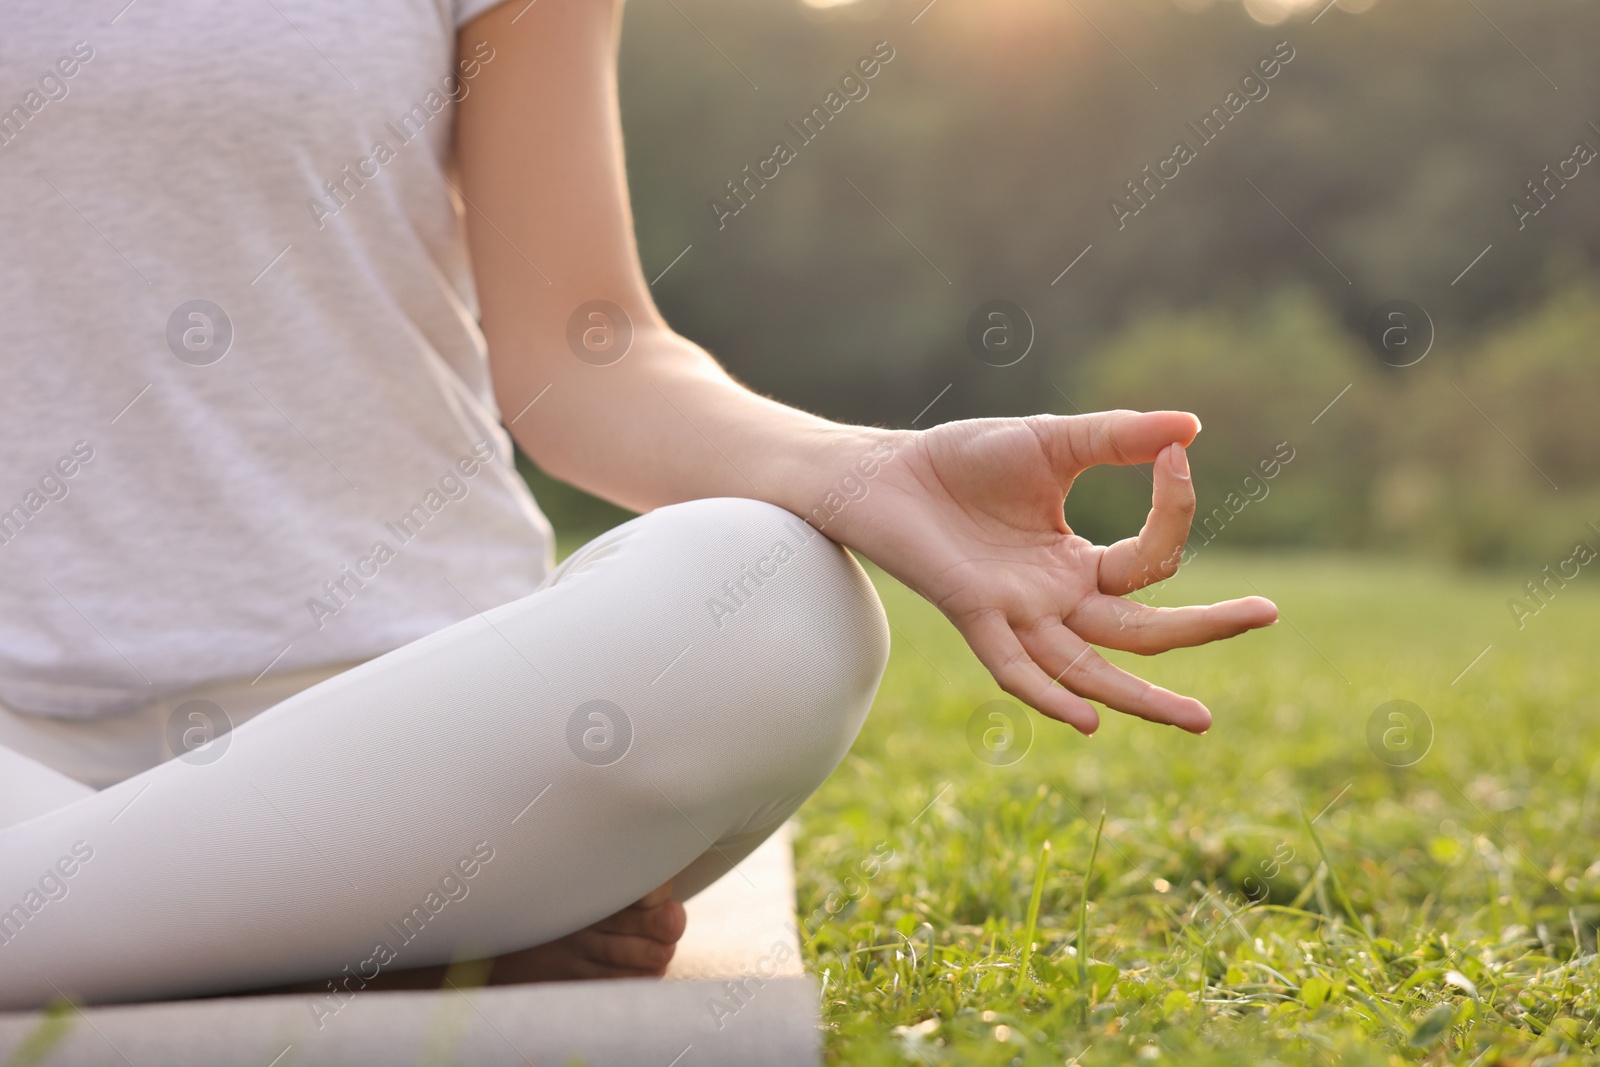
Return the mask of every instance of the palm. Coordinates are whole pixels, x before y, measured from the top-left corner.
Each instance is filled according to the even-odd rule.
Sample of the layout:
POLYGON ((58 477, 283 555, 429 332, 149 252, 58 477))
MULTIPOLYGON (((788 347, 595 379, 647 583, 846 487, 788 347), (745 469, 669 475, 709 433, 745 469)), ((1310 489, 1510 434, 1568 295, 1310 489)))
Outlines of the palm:
POLYGON ((952 422, 921 434, 886 468, 878 497, 867 554, 933 602, 952 620, 1006 691, 1055 718, 1091 733, 1099 718, 1085 696, 1138 716, 1201 732, 1210 726, 1210 714, 1198 701, 1160 689, 1110 665, 1089 647, 1090 643, 1147 654, 1218 639, 1276 621, 1276 608, 1259 597, 1195 607, 1156 609, 1122 597, 1175 572, 1195 504, 1182 447, 1198 430, 1198 421, 1183 413, 1112 412, 1085 416, 952 422), (1155 471, 1152 513, 1139 537, 1099 547, 1071 532, 1061 506, 1077 474, 1094 464, 1153 462, 1155 471))

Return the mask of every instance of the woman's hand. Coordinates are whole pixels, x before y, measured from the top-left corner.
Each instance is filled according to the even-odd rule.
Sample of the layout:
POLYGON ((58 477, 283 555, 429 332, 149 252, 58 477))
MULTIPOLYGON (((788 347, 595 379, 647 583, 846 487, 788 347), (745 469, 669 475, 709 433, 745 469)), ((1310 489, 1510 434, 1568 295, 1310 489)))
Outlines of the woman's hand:
POLYGON ((1155 608, 1122 596, 1174 574, 1196 506, 1184 448, 1200 430, 1199 419, 1188 413, 1115 411, 1081 415, 960 421, 890 438, 897 452, 870 480, 865 495, 847 505, 823 530, 861 552, 935 604, 952 621, 1005 692, 1089 735, 1100 721, 1088 698, 1136 716, 1203 734, 1212 716, 1200 702, 1153 685, 1106 662, 1090 645, 1148 654, 1209 642, 1275 623, 1278 609, 1265 598, 1251 597, 1204 606, 1155 608), (1154 463, 1152 511, 1139 535, 1106 547, 1095 545, 1071 532, 1062 505, 1077 475, 1092 465, 1154 463))
POLYGON ((1099 723, 1088 697, 1134 715, 1203 732, 1211 717, 1199 702, 1159 689, 1105 663, 1088 644, 1147 653, 1214 640, 1275 621, 1274 605, 1257 597, 1203 607, 1155 609, 1119 597, 1174 573, 1195 503, 1181 451, 1200 428, 1192 414, 1123 412, 960 422, 917 433, 839 426, 751 393, 727 376, 705 351, 671 332, 655 308, 637 255, 627 203, 615 85, 616 3, 494 7, 462 30, 461 52, 488 45, 502 58, 458 108, 455 133, 472 257, 497 398, 519 443, 549 474, 637 511, 707 496, 752 495, 810 518, 832 538, 859 550, 943 609, 1008 693, 1088 733, 1099 723), (1076 474, 1095 463, 1154 463, 1154 510, 1140 537, 1102 548, 1073 535, 1063 518, 1062 502, 1076 474), (591 360, 571 346, 572 316, 603 297, 626 324, 632 347, 591 360), (881 458, 885 443, 897 451, 869 480, 864 495, 834 490, 865 460, 881 458), (549 250, 545 271, 527 257, 549 250))

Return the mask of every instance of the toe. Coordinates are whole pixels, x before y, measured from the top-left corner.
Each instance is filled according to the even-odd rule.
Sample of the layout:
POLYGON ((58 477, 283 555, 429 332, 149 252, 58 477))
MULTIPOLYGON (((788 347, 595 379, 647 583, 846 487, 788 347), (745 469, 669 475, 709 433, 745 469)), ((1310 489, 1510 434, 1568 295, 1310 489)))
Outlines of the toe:
POLYGON ((686 914, 682 904, 670 898, 654 907, 631 906, 596 923, 594 928, 604 933, 649 938, 659 942, 674 943, 682 937, 686 926, 686 914))
POLYGON ((648 935, 669 944, 675 943, 682 938, 686 929, 687 916, 684 906, 678 901, 670 899, 650 913, 648 935))
POLYGON ((673 957, 676 945, 646 937, 609 933, 597 930, 583 931, 576 946, 582 956, 594 964, 624 972, 642 975, 658 975, 663 972, 673 957))
POLYGON ((628 907, 589 926, 557 940, 497 958, 491 980, 493 984, 548 980, 571 980, 663 976, 686 927, 686 914, 682 904, 672 898, 670 881, 628 907))

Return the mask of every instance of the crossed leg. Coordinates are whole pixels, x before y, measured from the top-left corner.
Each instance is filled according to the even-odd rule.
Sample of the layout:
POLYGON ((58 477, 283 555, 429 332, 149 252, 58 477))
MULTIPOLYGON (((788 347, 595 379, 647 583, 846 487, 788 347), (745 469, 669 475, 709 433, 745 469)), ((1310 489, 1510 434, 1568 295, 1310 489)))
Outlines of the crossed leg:
POLYGON ((237 728, 220 758, 204 765, 178 759, 0 830, 0 1009, 32 1008, 64 993, 92 1002, 202 995, 331 977, 352 992, 393 972, 472 958, 517 957, 619 915, 669 881, 678 900, 692 896, 755 848, 815 789, 844 755, 864 718, 884 666, 889 632, 871 585, 850 555, 786 512, 755 501, 718 498, 660 509, 616 529, 577 552, 534 594, 455 625, 308 689, 237 728))

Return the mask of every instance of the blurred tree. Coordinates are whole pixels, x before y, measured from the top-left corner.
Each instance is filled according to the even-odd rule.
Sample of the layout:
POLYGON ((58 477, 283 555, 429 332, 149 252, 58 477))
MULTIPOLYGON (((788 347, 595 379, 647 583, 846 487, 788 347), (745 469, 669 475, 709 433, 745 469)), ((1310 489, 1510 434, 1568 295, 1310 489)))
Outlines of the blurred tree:
MULTIPOLYGON (((868 1, 831 6, 714 0, 631 0, 622 41, 622 109, 644 267, 654 287, 668 318, 757 389, 834 417, 903 426, 971 416, 1159 404, 1197 409, 1207 426, 1194 455, 1202 496, 1225 493, 1281 440, 1297 449, 1269 499, 1231 525, 1228 540, 1406 548, 1480 562, 1534 558, 1600 513, 1595 507, 1595 261, 1600 252, 1600 166, 1587 166, 1521 227, 1508 202, 1583 141, 1600 149, 1600 21, 1595 0, 1355 2, 1108 0, 868 1), (1380 365, 1360 337, 1370 310, 1396 297, 1422 304, 1438 332, 1427 361, 1401 370, 1380 365), (964 344, 967 316, 993 296, 1023 305, 1038 331, 1032 352, 1015 367, 986 366, 964 344), (883 40, 895 54, 810 143, 789 130, 883 40), (1209 145, 1189 131, 1283 41, 1294 55, 1209 145), (1108 203, 1184 138, 1198 156, 1120 228, 1108 203), (721 225, 708 203, 786 140, 798 155, 721 225), (1310 421, 1347 384, 1351 389, 1313 426, 1310 421)), ((1141 478, 1087 477, 1075 522, 1102 537, 1138 524, 1141 478)), ((556 518, 589 514, 576 495, 551 505, 556 518)))

